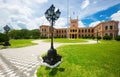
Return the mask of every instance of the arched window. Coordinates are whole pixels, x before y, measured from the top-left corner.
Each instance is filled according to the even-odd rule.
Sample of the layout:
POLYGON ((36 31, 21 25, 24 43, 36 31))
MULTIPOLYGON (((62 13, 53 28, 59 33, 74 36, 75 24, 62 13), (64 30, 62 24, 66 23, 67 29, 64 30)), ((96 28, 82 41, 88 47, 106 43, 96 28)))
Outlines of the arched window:
POLYGON ((83 28, 82 30, 82 34, 84 32, 83 28))
POLYGON ((88 29, 88 32, 90 32, 90 29, 88 29))
POLYGON ((85 31, 86 32, 87 32, 86 28, 85 31))
POLYGON ((105 30, 108 30, 108 26, 105 26, 105 30))
POLYGON ((74 33, 74 30, 73 31, 74 33))
POLYGON ((114 29, 113 28, 112 24, 111 26, 110 24, 110 30, 114 29))

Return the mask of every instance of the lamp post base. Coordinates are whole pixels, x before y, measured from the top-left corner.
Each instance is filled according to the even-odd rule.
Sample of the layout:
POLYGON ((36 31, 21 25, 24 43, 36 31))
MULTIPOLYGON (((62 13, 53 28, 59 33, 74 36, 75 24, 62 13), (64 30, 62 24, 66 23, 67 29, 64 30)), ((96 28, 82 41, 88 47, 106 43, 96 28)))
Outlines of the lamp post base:
POLYGON ((11 44, 7 41, 2 45, 5 46, 11 46, 11 44))
POLYGON ((61 62, 61 60, 62 56, 58 55, 56 52, 56 50, 51 48, 52 49, 48 50, 48 54, 47 55, 43 57, 43 63, 45 63, 50 66, 56 66, 56 63, 58 66, 61 62))

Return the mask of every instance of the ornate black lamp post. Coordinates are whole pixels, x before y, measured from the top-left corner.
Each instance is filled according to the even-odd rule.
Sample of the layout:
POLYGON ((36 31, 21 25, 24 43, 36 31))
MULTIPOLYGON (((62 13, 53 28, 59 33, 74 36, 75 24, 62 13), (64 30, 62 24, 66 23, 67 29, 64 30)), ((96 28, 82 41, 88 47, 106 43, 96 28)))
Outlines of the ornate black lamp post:
POLYGON ((55 9, 54 5, 50 5, 52 6, 45 12, 45 16, 48 21, 49 21, 51 26, 50 30, 51 34, 51 47, 48 51, 47 55, 43 57, 43 62, 49 64, 47 65, 53 66, 61 62, 61 60, 62 56, 58 55, 56 49, 54 49, 53 42, 53 33, 54 29, 53 31, 53 26, 55 22, 60 16, 61 12, 60 13, 59 8, 56 12, 55 9))
POLYGON ((3 27, 5 31, 5 33, 7 37, 5 43, 4 42, 3 46, 10 46, 12 44, 9 43, 8 32, 10 31, 10 27, 7 25, 3 27))

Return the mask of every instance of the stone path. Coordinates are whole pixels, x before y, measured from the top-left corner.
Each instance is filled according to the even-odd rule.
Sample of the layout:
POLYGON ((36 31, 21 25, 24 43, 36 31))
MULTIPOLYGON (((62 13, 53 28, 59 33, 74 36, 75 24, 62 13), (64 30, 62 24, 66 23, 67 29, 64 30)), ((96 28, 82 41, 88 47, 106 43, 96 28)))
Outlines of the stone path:
MULTIPOLYGON (((0 77, 34 77, 34 73, 36 69, 37 66, 40 65, 40 62, 37 57, 40 55, 45 54, 43 53, 47 52, 50 47, 50 43, 44 42, 43 42, 41 40, 37 40, 32 42, 38 43, 38 45, 36 45, 27 47, 19 48, 15 48, 1 49, 0 52, 0 77)), ((55 48, 61 46, 61 45, 76 44, 93 44, 97 42, 95 41, 94 41, 90 40, 92 41, 81 43, 55 43, 54 46, 55 48)))

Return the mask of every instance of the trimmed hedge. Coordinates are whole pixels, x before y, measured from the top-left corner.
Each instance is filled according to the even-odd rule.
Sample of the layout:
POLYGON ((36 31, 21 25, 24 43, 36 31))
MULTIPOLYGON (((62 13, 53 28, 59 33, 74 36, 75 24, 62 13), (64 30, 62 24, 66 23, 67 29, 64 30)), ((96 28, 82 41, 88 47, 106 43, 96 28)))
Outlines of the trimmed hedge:
POLYGON ((109 36, 107 35, 102 38, 105 40, 112 40, 112 36, 109 36))
POLYGON ((98 36, 97 39, 100 40, 101 38, 101 36, 98 36))
POLYGON ((117 41, 120 41, 120 35, 119 35, 115 37, 116 42, 117 41))

